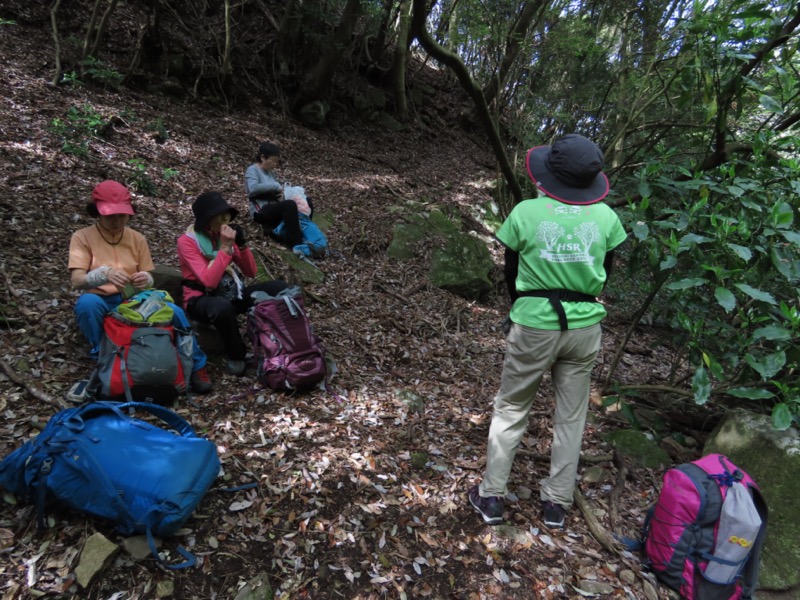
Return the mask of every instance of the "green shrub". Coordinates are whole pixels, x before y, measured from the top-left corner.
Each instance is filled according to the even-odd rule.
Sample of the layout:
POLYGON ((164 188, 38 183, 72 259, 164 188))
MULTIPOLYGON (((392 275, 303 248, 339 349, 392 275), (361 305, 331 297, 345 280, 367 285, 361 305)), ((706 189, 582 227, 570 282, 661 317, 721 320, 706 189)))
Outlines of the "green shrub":
POLYGON ((70 107, 63 118, 54 118, 50 124, 50 129, 61 138, 62 149, 66 154, 85 155, 92 140, 99 137, 102 130, 108 123, 107 119, 88 105, 81 108, 75 107, 70 107))
POLYGON ((126 161, 131 167, 133 171, 132 177, 129 183, 129 187, 131 187, 140 193, 145 195, 152 196, 156 195, 157 191, 157 187, 153 181, 147 173, 147 167, 142 159, 137 158, 126 161))

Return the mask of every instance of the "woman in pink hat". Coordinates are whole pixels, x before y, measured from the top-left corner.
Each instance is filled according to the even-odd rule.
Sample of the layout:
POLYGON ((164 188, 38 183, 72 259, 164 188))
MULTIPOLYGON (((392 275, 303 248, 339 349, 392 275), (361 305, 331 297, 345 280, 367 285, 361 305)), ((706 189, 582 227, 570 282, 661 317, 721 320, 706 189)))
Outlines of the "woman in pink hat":
MULTIPOLYGON (((87 213, 97 219, 94 224, 76 231, 71 237, 68 265, 72 287, 84 291, 75 304, 75 314, 79 328, 90 344, 92 357, 97 358, 103 334, 103 317, 126 298, 136 292, 153 286, 151 271, 155 268, 146 239, 141 233, 126 226, 134 212, 128 188, 115 181, 107 180, 97 185, 92 192, 92 202, 87 205, 87 213)), ((190 380, 193 391, 207 394, 212 388, 206 369, 207 356, 194 339, 193 350, 193 370, 190 380)), ((191 331, 189 321, 181 308, 171 303, 174 313, 174 325, 184 331, 191 331)), ((72 400, 82 400, 85 386, 78 384, 70 392, 72 400)))

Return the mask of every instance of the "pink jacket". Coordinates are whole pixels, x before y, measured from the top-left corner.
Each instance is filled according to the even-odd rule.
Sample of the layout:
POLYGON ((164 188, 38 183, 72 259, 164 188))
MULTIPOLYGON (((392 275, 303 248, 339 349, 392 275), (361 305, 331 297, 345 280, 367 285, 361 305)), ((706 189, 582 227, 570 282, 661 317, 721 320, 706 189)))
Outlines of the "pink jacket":
MULTIPOLYGON (((178 238, 177 247, 182 278, 199 282, 210 291, 217 287, 225 271, 232 261, 246 277, 254 277, 258 272, 252 251, 248 248, 241 250, 234 244, 234 253, 231 255, 225 252, 219 252, 213 262, 206 258, 200 249, 196 241, 184 233, 178 238)), ((200 291, 183 286, 183 303, 185 307, 192 298, 204 295, 200 291)))

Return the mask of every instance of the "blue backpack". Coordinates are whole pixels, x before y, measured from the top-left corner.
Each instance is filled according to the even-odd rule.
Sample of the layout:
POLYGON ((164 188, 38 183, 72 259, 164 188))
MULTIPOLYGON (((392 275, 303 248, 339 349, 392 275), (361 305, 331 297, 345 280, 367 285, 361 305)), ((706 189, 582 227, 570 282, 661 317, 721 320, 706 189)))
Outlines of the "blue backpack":
MULTIPOLYGON (((211 441, 197 436, 188 422, 169 409, 150 403, 119 403, 99 401, 60 411, 52 417, 38 436, 26 442, 0 463, 0 486, 20 497, 35 503, 40 531, 45 525, 44 512, 46 504, 52 501, 112 521, 123 535, 146 533, 152 554, 158 559, 154 536, 169 537, 185 523, 218 475, 220 464, 215 445, 211 441), (167 430, 131 416, 126 411, 143 410, 167 425, 167 430)), ((179 546, 178 551, 187 560, 177 565, 162 564, 171 569, 193 566, 196 558, 179 546)))

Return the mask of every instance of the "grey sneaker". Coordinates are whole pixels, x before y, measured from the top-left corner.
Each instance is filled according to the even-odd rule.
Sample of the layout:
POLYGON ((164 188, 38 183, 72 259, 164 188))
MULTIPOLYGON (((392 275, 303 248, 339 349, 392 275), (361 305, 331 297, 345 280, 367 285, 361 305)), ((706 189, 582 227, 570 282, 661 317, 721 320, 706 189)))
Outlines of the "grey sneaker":
POLYGON ((65 392, 64 397, 67 401, 76 404, 81 404, 92 399, 89 392, 89 380, 80 380, 75 383, 65 392))
POLYGON ((199 394, 206 394, 212 391, 213 387, 205 367, 192 372, 190 378, 190 383, 192 390, 199 394))
POLYGON ((543 518, 545 526, 552 528, 563 529, 564 525, 566 510, 564 507, 556 503, 549 501, 545 501, 543 504, 543 518))
POLYGON ((486 523, 493 525, 502 523, 503 520, 502 515, 504 508, 504 500, 501 496, 481 497, 479 491, 479 486, 476 485, 469 489, 468 495, 470 503, 481 516, 486 523))
POLYGON ((238 376, 242 375, 245 371, 246 365, 245 361, 241 360, 226 359, 225 364, 225 369, 228 374, 238 376))

